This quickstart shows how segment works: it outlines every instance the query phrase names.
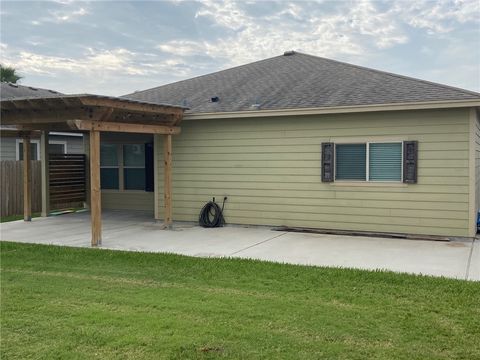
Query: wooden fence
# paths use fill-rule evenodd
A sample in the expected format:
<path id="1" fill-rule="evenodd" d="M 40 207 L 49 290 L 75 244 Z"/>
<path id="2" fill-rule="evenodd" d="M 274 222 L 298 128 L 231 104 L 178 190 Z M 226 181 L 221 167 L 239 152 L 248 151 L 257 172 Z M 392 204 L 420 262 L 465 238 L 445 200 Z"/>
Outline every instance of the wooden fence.
<path id="1" fill-rule="evenodd" d="M 6 216 L 23 214 L 23 161 L 0 161 L 0 216 Z M 33 160 L 32 165 L 32 213 L 41 212 L 41 161 Z M 84 203 L 77 198 L 67 198 L 58 199 L 50 204 L 51 210 L 78 207 L 82 207 Z M 73 203 L 70 199 L 74 200 Z"/>
<path id="2" fill-rule="evenodd" d="M 0 214 L 2 217 L 12 215 L 23 214 L 23 161 L 7 161 L 0 161 L 0 197 Z M 32 179 L 32 212 L 41 212 L 41 161 L 35 160 L 31 163 Z"/>

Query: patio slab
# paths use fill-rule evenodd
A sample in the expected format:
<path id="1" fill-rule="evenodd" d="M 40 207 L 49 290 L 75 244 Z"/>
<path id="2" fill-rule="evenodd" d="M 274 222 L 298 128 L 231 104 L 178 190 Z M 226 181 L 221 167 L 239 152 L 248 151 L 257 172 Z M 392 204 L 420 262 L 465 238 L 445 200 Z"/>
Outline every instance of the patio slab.
<path id="1" fill-rule="evenodd" d="M 158 223 L 154 222 L 151 214 L 142 212 L 104 211 L 103 216 L 103 233 L 102 248 L 131 251 L 164 252 L 203 257 L 229 257 L 248 258 L 295 264 L 343 267 L 374 270 L 381 269 L 402 272 L 480 281 L 480 240 L 472 241 L 447 242 L 351 236 L 298 233 L 274 231 L 266 227 L 227 226 L 223 228 L 207 229 L 190 224 L 175 224 L 172 230 L 161 230 Z M 90 220 L 88 212 L 42 218 L 36 218 L 30 223 L 19 221 L 0 224 L 0 239 L 5 241 L 50 244 L 79 247 L 90 247 Z"/>

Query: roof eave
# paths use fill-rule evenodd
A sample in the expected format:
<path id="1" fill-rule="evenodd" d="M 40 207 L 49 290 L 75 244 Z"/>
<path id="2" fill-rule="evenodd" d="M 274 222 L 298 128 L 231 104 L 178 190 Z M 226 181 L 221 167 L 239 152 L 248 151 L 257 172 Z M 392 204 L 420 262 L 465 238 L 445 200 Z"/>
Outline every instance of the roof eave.
<path id="1" fill-rule="evenodd" d="M 476 99 L 460 100 L 450 100 L 419 102 L 380 104 L 359 105 L 349 106 L 333 106 L 327 107 L 305 108 L 282 109 L 268 110 L 253 110 L 226 112 L 184 113 L 183 121 L 193 120 L 216 119 L 241 118 L 258 117 L 267 117 L 309 115 L 334 114 L 364 112 L 394 111 L 432 109 L 473 107 L 480 107 L 480 98 Z"/>

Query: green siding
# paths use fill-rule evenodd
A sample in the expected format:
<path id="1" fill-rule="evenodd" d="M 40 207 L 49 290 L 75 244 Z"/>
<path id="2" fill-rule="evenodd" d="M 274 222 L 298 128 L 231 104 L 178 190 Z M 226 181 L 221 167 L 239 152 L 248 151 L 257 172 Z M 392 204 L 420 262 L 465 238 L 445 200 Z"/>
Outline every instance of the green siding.
<path id="1" fill-rule="evenodd" d="M 475 145 L 476 153 L 475 151 L 476 157 L 475 155 L 476 179 L 475 187 L 476 191 L 476 211 L 478 212 L 480 209 L 480 114 L 478 111 L 476 114 L 477 116 L 475 124 Z"/>
<path id="2" fill-rule="evenodd" d="M 173 137 L 173 220 L 196 221 L 201 207 L 214 196 L 219 200 L 228 195 L 225 214 L 227 223 L 246 224 L 299 226 L 305 227 L 461 236 L 468 236 L 469 202 L 469 109 L 450 109 L 446 110 L 432 110 L 268 118 L 183 121 L 181 134 Z M 372 140 L 419 140 L 418 184 L 390 186 L 375 183 L 368 186 L 349 186 L 321 183 L 321 142 L 351 139 L 355 141 L 365 136 Z M 159 215 L 163 217 L 163 155 L 162 136 L 159 136 L 158 159 Z"/>
<path id="3" fill-rule="evenodd" d="M 117 192 L 108 190 L 110 191 L 103 190 L 101 193 L 102 201 L 102 209 L 130 210 L 142 210 L 154 212 L 154 192 L 131 191 Z"/>

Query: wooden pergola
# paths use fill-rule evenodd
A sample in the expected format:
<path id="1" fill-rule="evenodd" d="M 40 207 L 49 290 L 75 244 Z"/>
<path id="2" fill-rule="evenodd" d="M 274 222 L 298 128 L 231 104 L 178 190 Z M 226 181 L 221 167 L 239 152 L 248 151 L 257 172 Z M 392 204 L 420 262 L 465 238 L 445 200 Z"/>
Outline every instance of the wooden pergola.
<path id="1" fill-rule="evenodd" d="M 171 174 L 172 160 L 172 135 L 181 133 L 179 125 L 183 117 L 185 107 L 136 101 L 123 98 L 84 94 L 82 95 L 57 95 L 49 97 L 38 97 L 7 99 L 1 100 L 0 104 L 2 125 L 15 125 L 15 129 L 10 129 L 6 132 L 2 131 L 2 135 L 23 137 L 23 159 L 30 159 L 30 137 L 40 135 L 40 147 L 42 163 L 42 216 L 47 216 L 49 211 L 48 162 L 48 135 L 50 131 L 83 132 L 90 143 L 87 165 L 89 169 L 89 184 L 91 220 L 91 246 L 101 245 L 102 232 L 100 174 L 100 132 L 144 133 L 164 135 L 164 209 L 164 227 L 169 227 L 172 222 L 172 178 Z M 24 161 L 24 221 L 31 221 L 31 168 L 30 161 Z"/>

